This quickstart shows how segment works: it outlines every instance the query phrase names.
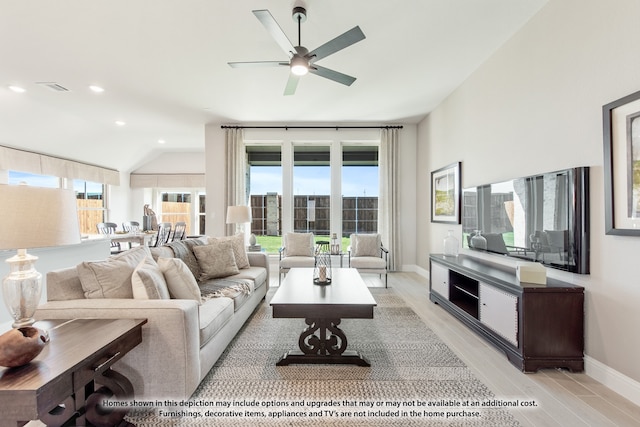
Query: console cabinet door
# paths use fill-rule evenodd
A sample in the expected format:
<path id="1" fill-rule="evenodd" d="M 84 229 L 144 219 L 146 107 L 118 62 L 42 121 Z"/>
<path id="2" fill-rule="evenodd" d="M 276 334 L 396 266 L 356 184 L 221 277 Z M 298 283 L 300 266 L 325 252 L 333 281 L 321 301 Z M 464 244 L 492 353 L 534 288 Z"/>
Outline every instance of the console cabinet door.
<path id="1" fill-rule="evenodd" d="M 518 314 L 517 309 L 518 297 L 481 282 L 480 281 L 479 287 L 480 311 L 479 315 L 481 323 L 488 327 L 518 348 Z"/>
<path id="2" fill-rule="evenodd" d="M 447 300 L 449 300 L 449 269 L 439 264 L 431 262 L 431 290 L 436 292 Z"/>

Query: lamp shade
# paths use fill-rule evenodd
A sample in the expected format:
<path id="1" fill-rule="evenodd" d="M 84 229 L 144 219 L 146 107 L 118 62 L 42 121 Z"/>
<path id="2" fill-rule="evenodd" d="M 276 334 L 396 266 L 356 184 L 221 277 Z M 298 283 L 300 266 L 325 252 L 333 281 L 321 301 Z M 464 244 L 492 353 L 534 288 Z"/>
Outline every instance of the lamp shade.
<path id="1" fill-rule="evenodd" d="M 25 185 L 0 185 L 0 250 L 17 249 L 24 249 L 68 245 L 80 243 L 80 236 L 75 193 L 71 190 L 52 188 L 33 187 Z"/>
<path id="2" fill-rule="evenodd" d="M 227 214 L 226 221 L 227 224 L 242 224 L 247 223 L 251 221 L 251 212 L 249 206 L 229 206 L 227 210 Z"/>

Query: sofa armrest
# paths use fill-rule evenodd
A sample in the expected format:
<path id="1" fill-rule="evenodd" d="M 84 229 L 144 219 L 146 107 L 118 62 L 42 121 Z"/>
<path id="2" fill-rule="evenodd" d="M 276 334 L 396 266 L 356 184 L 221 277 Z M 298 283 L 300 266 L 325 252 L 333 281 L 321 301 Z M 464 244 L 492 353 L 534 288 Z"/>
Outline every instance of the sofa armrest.
<path id="1" fill-rule="evenodd" d="M 268 291 L 270 282 L 269 281 L 269 260 L 267 254 L 263 252 L 247 252 L 248 259 L 251 266 L 256 267 L 264 267 L 266 270 L 266 276 L 265 283 Z"/>
<path id="2" fill-rule="evenodd" d="M 188 398 L 199 382 L 200 378 L 199 348 L 199 309 L 197 303 L 192 300 L 87 299 L 76 299 L 64 301 L 51 301 L 39 306 L 35 314 L 35 319 L 107 318 L 145 318 L 149 321 L 142 328 L 143 335 L 142 342 L 115 364 L 115 369 L 130 379 L 133 383 L 136 397 L 157 398 L 175 397 Z"/>

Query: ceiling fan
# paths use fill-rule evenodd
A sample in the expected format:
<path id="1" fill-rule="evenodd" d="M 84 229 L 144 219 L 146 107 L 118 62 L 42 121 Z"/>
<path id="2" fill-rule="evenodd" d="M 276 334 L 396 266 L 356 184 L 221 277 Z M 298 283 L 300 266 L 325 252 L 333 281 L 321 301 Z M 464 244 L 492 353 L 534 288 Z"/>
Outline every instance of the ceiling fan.
<path id="1" fill-rule="evenodd" d="M 286 66 L 290 67 L 291 72 L 285 88 L 284 95 L 294 95 L 301 76 L 310 73 L 323 77 L 348 86 L 354 82 L 356 78 L 315 64 L 319 60 L 363 40 L 365 36 L 361 29 L 357 26 L 311 51 L 301 45 L 301 23 L 306 21 L 306 11 L 304 7 L 297 6 L 293 8 L 292 17 L 298 24 L 298 45 L 294 46 L 287 37 L 268 10 L 254 10 L 253 13 L 272 36 L 276 42 L 290 57 L 289 62 L 279 61 L 228 62 L 231 67 L 258 67 L 262 66 L 271 67 Z"/>

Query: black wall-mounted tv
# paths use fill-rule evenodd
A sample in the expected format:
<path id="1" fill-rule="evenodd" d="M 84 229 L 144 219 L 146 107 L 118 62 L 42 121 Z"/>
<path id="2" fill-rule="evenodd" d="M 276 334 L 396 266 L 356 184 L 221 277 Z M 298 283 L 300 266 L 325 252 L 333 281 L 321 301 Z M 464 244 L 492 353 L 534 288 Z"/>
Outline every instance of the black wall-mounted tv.
<path id="1" fill-rule="evenodd" d="M 581 274 L 589 274 L 589 167 L 580 167 L 520 178 L 504 182 L 464 189 L 462 195 L 462 227 L 464 248 L 541 263 L 550 267 Z"/>

